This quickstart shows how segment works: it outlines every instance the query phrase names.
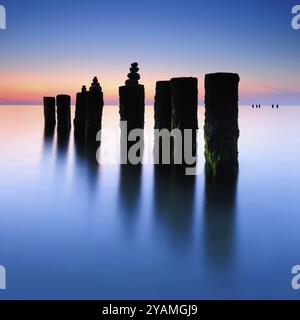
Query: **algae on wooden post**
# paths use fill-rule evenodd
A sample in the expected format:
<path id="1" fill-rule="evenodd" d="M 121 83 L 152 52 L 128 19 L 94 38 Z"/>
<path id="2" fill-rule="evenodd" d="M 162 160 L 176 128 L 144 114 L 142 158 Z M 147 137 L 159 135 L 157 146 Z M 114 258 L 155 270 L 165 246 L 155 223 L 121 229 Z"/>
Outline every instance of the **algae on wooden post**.
<path id="1" fill-rule="evenodd" d="M 239 136 L 238 115 L 238 87 L 240 79 L 238 74 L 228 73 L 216 73 L 206 75 L 205 80 L 205 124 L 204 129 L 206 166 L 207 172 L 214 176 L 223 175 L 231 175 L 238 172 L 238 140 Z"/>

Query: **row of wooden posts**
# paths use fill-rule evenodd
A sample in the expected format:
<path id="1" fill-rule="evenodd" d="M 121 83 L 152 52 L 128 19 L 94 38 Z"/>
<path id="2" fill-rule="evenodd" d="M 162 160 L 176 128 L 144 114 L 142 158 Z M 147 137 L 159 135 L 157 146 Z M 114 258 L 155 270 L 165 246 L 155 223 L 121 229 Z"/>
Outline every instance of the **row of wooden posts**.
<path id="1" fill-rule="evenodd" d="M 205 127 L 204 125 L 206 169 L 214 175 L 235 174 L 238 170 L 238 140 L 239 136 L 238 117 L 238 95 L 239 75 L 232 73 L 214 73 L 205 76 Z M 174 78 L 168 81 L 157 81 L 156 88 L 154 109 L 155 113 L 155 129 L 166 129 L 171 130 L 176 128 L 182 130 L 187 129 L 198 130 L 198 79 L 193 77 L 184 78 Z M 95 141 L 97 133 L 101 130 L 104 102 L 102 89 L 96 76 L 89 90 L 83 85 L 81 92 L 77 93 L 74 126 L 75 135 L 83 137 L 88 140 Z M 119 88 L 119 109 L 121 121 L 127 121 L 128 131 L 137 128 L 143 129 L 145 121 L 145 90 L 143 85 L 139 84 L 140 78 L 138 64 L 132 63 L 126 84 Z M 59 95 L 55 97 L 44 97 L 44 111 L 46 127 L 54 127 L 57 119 L 57 129 L 61 131 L 69 131 L 71 127 L 71 97 L 67 95 Z"/>
<path id="2" fill-rule="evenodd" d="M 252 105 L 252 108 L 261 108 L 261 105 L 259 104 L 257 105 Z M 272 104 L 272 105 L 273 110 L 276 106 L 277 110 L 279 107 L 278 103 L 277 105 Z"/>

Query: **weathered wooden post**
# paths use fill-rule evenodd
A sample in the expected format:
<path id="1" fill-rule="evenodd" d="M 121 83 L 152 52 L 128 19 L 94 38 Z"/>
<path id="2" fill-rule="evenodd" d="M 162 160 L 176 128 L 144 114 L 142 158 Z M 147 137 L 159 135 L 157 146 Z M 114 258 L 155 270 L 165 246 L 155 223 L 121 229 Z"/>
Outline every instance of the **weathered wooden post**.
<path id="1" fill-rule="evenodd" d="M 121 155 L 122 163 L 128 163 L 128 153 L 131 147 L 137 143 L 140 143 L 141 147 L 137 154 L 140 158 L 142 156 L 143 148 L 143 137 L 137 137 L 136 141 L 128 141 L 128 138 L 131 131 L 135 129 L 144 129 L 145 103 L 145 90 L 143 85 L 139 84 L 140 77 L 139 72 L 138 63 L 131 64 L 130 73 L 127 75 L 128 79 L 126 81 L 124 86 L 119 87 L 119 109 L 121 124 Z"/>
<path id="2" fill-rule="evenodd" d="M 216 73 L 214 74 L 209 74 L 205 76 L 205 124 L 204 128 L 205 138 L 205 148 L 206 166 L 207 172 L 215 176 L 230 175 L 238 173 L 238 140 L 239 136 L 238 115 L 238 87 L 240 79 L 238 74 L 228 73 Z"/>
<path id="3" fill-rule="evenodd" d="M 156 84 L 155 98 L 154 107 L 154 117 L 155 123 L 154 130 L 155 128 L 154 141 L 154 154 L 155 164 L 170 164 L 172 160 L 171 154 L 173 149 L 173 145 L 171 145 L 171 141 L 164 142 L 163 136 L 161 136 L 164 132 L 163 130 L 171 131 L 172 110 L 171 97 L 171 85 L 170 81 L 157 81 Z M 165 160 L 164 155 L 167 155 Z"/>
<path id="4" fill-rule="evenodd" d="M 90 90 L 87 95 L 86 119 L 86 137 L 88 141 L 96 143 L 96 139 L 97 133 L 101 130 L 102 126 L 102 118 L 104 103 L 103 94 L 102 89 L 98 81 L 97 77 L 94 77 L 93 81 L 91 85 Z"/>
<path id="5" fill-rule="evenodd" d="M 171 82 L 169 81 L 158 81 L 156 84 L 156 90 L 154 108 L 155 116 L 154 114 L 155 120 L 155 129 L 166 129 L 171 130 L 172 109 L 171 96 Z"/>
<path id="6" fill-rule="evenodd" d="M 69 131 L 71 127 L 71 97 L 68 95 L 59 95 L 56 97 L 57 109 L 57 114 L 58 130 L 61 131 Z"/>
<path id="7" fill-rule="evenodd" d="M 76 107 L 75 112 L 74 127 L 74 131 L 75 135 L 80 136 L 85 136 L 86 121 L 86 117 L 87 97 L 87 93 L 86 86 L 82 86 L 82 91 L 77 93 L 76 98 Z"/>
<path id="8" fill-rule="evenodd" d="M 55 98 L 53 97 L 45 97 L 43 98 L 44 112 L 45 124 L 45 128 L 50 128 L 55 127 L 56 123 L 56 113 L 55 102 Z"/>
<path id="9" fill-rule="evenodd" d="M 176 157 L 181 157 L 180 153 L 182 153 L 182 163 L 195 166 L 196 162 L 190 163 L 194 159 L 186 159 L 191 156 L 195 157 L 197 153 L 197 140 L 198 118 L 198 78 L 186 77 L 184 78 L 175 78 L 171 79 L 171 94 L 172 112 L 171 129 L 179 129 L 182 133 L 182 145 L 180 146 L 181 142 L 174 144 L 175 164 L 176 162 Z M 192 133 L 188 144 L 185 143 L 187 134 L 186 129 Z M 182 152 L 180 150 L 182 147 Z"/>

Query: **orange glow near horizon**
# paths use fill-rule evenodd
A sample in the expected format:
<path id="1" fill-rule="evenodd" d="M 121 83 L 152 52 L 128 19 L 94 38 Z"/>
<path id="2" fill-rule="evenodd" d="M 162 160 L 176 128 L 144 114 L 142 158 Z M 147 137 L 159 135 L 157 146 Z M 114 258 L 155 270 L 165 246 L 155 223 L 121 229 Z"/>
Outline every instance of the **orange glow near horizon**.
<path id="1" fill-rule="evenodd" d="M 59 76 L 53 72 L 42 74 L 38 72 L 34 73 L 30 73 L 25 71 L 21 73 L 6 71 L 0 75 L 0 103 L 33 104 L 41 104 L 43 96 L 55 96 L 62 93 L 71 95 L 73 105 L 75 102 L 76 92 L 80 91 L 82 85 L 86 85 L 88 89 L 94 75 L 89 72 L 65 72 Z M 275 94 L 282 93 L 297 92 L 297 87 L 284 88 L 274 81 L 265 85 L 262 80 L 260 83 L 253 79 L 244 80 L 241 75 L 240 92 L 240 99 L 254 100 L 258 97 L 271 96 Z M 119 73 L 105 70 L 107 71 L 97 75 L 103 89 L 105 101 L 106 104 L 118 104 L 118 87 L 124 84 L 127 77 Z M 146 93 L 146 103 L 152 103 L 155 95 L 155 84 L 158 79 L 165 80 L 170 78 L 170 74 L 162 74 L 158 75 L 153 72 L 143 72 L 142 75 L 141 83 L 145 85 Z M 204 76 L 199 76 L 199 100 L 201 104 L 204 100 Z"/>

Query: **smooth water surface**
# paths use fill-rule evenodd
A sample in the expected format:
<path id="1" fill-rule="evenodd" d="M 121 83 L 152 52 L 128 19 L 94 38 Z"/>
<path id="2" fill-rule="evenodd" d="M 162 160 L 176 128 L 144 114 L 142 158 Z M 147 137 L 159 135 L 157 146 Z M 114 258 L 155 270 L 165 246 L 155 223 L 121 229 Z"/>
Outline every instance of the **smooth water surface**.
<path id="1" fill-rule="evenodd" d="M 94 154 L 75 142 L 72 132 L 69 139 L 44 134 L 42 106 L 1 106 L 0 111 L 0 264 L 7 269 L 7 291 L 0 291 L 0 299 L 161 299 L 300 298 L 300 291 L 294 291 L 291 286 L 291 267 L 300 262 L 300 108 L 292 107 L 254 109 L 247 107 L 240 107 L 240 173 L 237 181 L 226 181 L 224 185 L 213 185 L 201 174 L 195 177 L 186 176 L 174 168 L 159 168 L 147 163 L 139 168 L 116 165 L 97 165 Z M 105 107 L 103 127 L 119 132 L 118 107 Z M 203 108 L 199 108 L 199 168 L 204 167 L 203 131 L 204 115 Z M 147 107 L 146 125 L 150 133 L 153 126 L 153 110 Z"/>

